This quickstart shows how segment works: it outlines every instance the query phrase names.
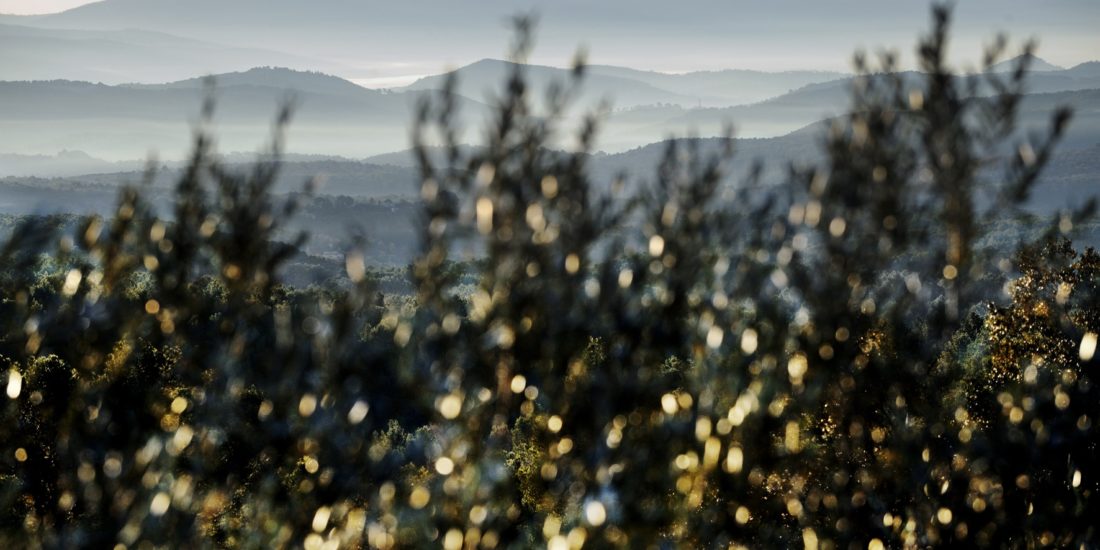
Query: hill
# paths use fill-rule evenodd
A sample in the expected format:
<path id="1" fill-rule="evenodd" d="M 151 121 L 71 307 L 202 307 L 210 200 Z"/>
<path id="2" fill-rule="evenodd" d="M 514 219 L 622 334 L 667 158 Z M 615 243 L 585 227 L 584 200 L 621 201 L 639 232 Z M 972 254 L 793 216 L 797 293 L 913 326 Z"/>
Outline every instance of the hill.
<path id="1" fill-rule="evenodd" d="M 722 107 L 756 102 L 781 95 L 810 84 L 835 80 L 848 76 L 841 73 L 808 71 L 770 72 L 742 70 L 704 71 L 675 74 L 606 65 L 586 66 L 582 103 L 592 104 L 601 99 L 610 98 L 617 109 L 664 104 L 686 107 Z M 483 99 L 487 91 L 499 89 L 499 84 L 511 71 L 513 63 L 491 59 L 484 59 L 477 62 L 446 73 L 422 78 L 404 88 L 410 90 L 439 89 L 450 75 L 458 77 L 459 93 L 475 99 Z M 571 70 L 539 65 L 526 65 L 530 85 L 535 89 L 543 89 L 552 81 L 568 81 Z"/>
<path id="2" fill-rule="evenodd" d="M 55 154 L 33 154 L 27 155 L 0 153 L 0 177 L 23 176 L 62 177 L 93 173 L 128 171 L 140 170 L 144 164 L 140 161 L 109 162 L 92 156 L 82 151 L 63 150 Z"/>
<path id="3" fill-rule="evenodd" d="M 115 86 L 70 81 L 0 82 L 0 120 L 4 121 L 6 131 L 0 135 L 0 150 L 18 154 L 52 154 L 61 150 L 80 150 L 105 160 L 123 160 L 143 157 L 150 148 L 169 160 L 181 159 L 188 148 L 188 126 L 196 121 L 205 92 L 198 78 L 160 86 L 122 85 Z M 289 146 L 293 152 L 358 157 L 398 149 L 408 144 L 408 124 L 413 118 L 413 109 L 425 92 L 391 93 L 365 89 L 328 75 L 277 69 L 264 69 L 215 76 L 216 128 L 222 150 L 251 151 L 268 138 L 273 118 L 280 105 L 293 97 L 295 108 Z M 476 102 L 460 99 L 463 116 L 477 117 L 484 107 Z"/>
<path id="4" fill-rule="evenodd" d="M 1027 56 L 1029 63 L 1029 71 L 1036 72 L 1065 71 L 1064 68 L 1050 63 L 1034 55 L 1026 56 L 1022 55 L 997 63 L 990 67 L 990 72 L 1010 72 L 1015 70 L 1017 65 Z"/>
<path id="5" fill-rule="evenodd" d="M 695 104 L 698 100 L 697 96 L 677 94 L 634 79 L 608 75 L 593 71 L 585 76 L 578 101 L 582 105 L 594 105 L 604 99 L 610 100 L 616 108 L 662 103 L 681 104 Z M 402 90 L 432 90 L 441 89 L 447 79 L 453 75 L 457 78 L 458 93 L 467 97 L 482 100 L 491 98 L 490 92 L 500 89 L 500 85 L 514 69 L 514 63 L 492 59 L 484 59 L 447 73 L 421 78 Z M 528 86 L 535 90 L 544 90 L 553 82 L 569 82 L 571 70 L 538 65 L 525 65 Z"/>
<path id="6" fill-rule="evenodd" d="M 822 119 L 839 115 L 848 108 L 850 91 L 855 82 L 853 77 L 805 86 L 797 90 L 756 104 L 719 108 L 685 109 L 674 107 L 652 107 L 615 114 L 609 126 L 604 144 L 628 143 L 634 135 L 652 135 L 658 131 L 673 132 L 683 135 L 691 130 L 698 136 L 720 135 L 727 123 L 734 123 L 738 136 L 753 137 L 769 137 L 783 135 Z M 1100 77 L 1088 76 L 1086 72 L 1051 71 L 1035 73 L 1029 76 L 1027 84 L 1030 99 L 1045 94 L 1064 94 L 1055 98 L 1070 106 L 1077 107 L 1084 116 L 1092 111 L 1095 97 L 1090 91 L 1100 89 Z M 917 73 L 909 72 L 895 75 L 905 81 L 916 82 Z M 978 85 L 979 94 L 985 95 L 993 92 L 988 86 Z M 1094 122 L 1076 124 L 1078 130 L 1089 129 Z M 981 79 L 981 74 L 959 77 Z"/>
<path id="7" fill-rule="evenodd" d="M 113 84 L 137 81 L 146 82 L 162 82 L 181 79 L 198 74 L 216 74 L 254 66 L 279 65 L 301 68 L 335 68 L 333 63 L 278 51 L 233 46 L 180 37 L 172 34 L 132 29 L 116 30 L 91 30 L 45 29 L 18 25 L 0 24 L 0 74 L 6 80 L 50 80 L 59 78 Z"/>
<path id="8" fill-rule="evenodd" d="M 0 150 L 22 155 L 53 155 L 62 150 L 78 150 L 108 161 L 140 159 L 151 146 L 164 160 L 180 160 L 187 149 L 187 128 L 196 118 L 204 93 L 203 79 L 190 79 L 159 85 L 106 85 L 67 81 L 0 83 L 0 119 L 10 131 L 0 134 Z M 273 114 L 288 97 L 295 97 L 297 107 L 290 130 L 288 148 L 295 153 L 361 158 L 407 148 L 414 105 L 430 91 L 436 81 L 424 80 L 418 86 L 392 92 L 366 89 L 344 80 L 324 74 L 267 68 L 217 75 L 217 132 L 222 150 L 250 151 L 267 139 Z M 738 138 L 780 137 L 845 111 L 853 80 L 849 78 L 804 86 L 797 90 L 759 103 L 723 108 L 688 108 L 667 104 L 641 106 L 613 111 L 602 124 L 597 147 L 613 154 L 676 136 L 721 136 L 728 122 L 734 124 Z M 1067 138 L 1080 147 L 1100 142 L 1097 109 L 1100 77 L 1079 76 L 1073 71 L 1035 72 L 1028 85 L 1035 92 L 1024 100 L 1021 115 L 1024 129 L 1040 129 L 1046 122 L 1045 113 L 1060 103 L 1077 108 L 1078 114 Z M 466 137 L 474 136 L 484 121 L 485 105 L 464 96 L 458 100 Z M 592 80 L 608 91 L 615 84 L 639 91 L 632 80 L 592 76 Z M 501 75 L 486 74 L 477 79 L 468 78 L 460 92 L 473 94 L 479 81 L 487 86 Z M 545 70 L 536 66 L 531 72 L 545 79 L 557 78 L 559 69 Z M 505 69 L 507 64 L 489 62 L 478 65 L 488 73 Z M 555 147 L 567 147 L 569 135 L 564 133 Z M 597 88 L 587 86 L 588 98 L 594 100 Z M 898 79 L 913 79 L 916 73 L 900 73 Z"/>
<path id="9" fill-rule="evenodd" d="M 1089 62 L 1081 63 L 1069 69 L 1067 69 L 1065 74 L 1080 78 L 1095 78 L 1100 77 L 1100 61 L 1091 61 Z"/>
<path id="10" fill-rule="evenodd" d="M 591 74 L 627 78 L 677 93 L 698 98 L 699 106 L 726 106 L 753 103 L 781 95 L 810 84 L 831 81 L 850 76 L 843 73 L 823 71 L 798 71 L 768 72 L 736 69 L 713 71 L 698 71 L 674 74 L 603 65 L 595 65 L 587 68 Z"/>
<path id="11" fill-rule="evenodd" d="M 375 95 L 379 93 L 338 77 L 315 71 L 302 71 L 281 67 L 263 66 L 242 71 L 219 74 L 209 77 L 197 77 L 161 84 L 128 84 L 127 87 L 149 90 L 201 90 L 205 88 L 208 79 L 212 78 L 218 87 L 225 88 L 245 86 L 250 87 L 276 89 L 299 93 L 320 94 L 348 97 Z"/>

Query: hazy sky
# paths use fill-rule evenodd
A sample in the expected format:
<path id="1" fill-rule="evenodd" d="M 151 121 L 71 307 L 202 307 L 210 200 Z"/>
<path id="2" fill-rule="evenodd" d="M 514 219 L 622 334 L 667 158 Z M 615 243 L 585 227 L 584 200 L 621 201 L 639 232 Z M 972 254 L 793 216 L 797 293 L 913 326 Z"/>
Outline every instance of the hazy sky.
<path id="1" fill-rule="evenodd" d="M 0 0 L 0 13 L 15 14 L 40 14 L 57 12 L 84 4 L 90 3 L 89 0 Z"/>

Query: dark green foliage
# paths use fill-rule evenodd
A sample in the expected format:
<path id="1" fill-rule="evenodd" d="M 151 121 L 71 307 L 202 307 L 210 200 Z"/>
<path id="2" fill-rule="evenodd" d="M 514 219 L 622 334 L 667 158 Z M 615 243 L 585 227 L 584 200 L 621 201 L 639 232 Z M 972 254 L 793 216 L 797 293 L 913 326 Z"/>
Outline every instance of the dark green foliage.
<path id="1" fill-rule="evenodd" d="M 7 394 L 0 406 L 0 538 L 17 546 L 426 547 L 763 547 L 1088 546 L 1096 544 L 1096 388 L 1090 377 L 1100 325 L 1100 258 L 1091 250 L 1079 255 L 1063 239 L 1022 247 L 1016 261 L 996 228 L 1012 223 L 1069 117 L 1055 112 L 1049 133 L 1026 144 L 1008 143 L 1025 73 L 957 80 L 944 62 L 947 14 L 937 9 L 932 33 L 919 44 L 922 75 L 895 79 L 890 58 L 855 84 L 851 113 L 828 131 L 819 167 L 790 169 L 786 184 L 767 191 L 748 180 L 731 189 L 723 183 L 732 151 L 703 154 L 698 142 L 672 143 L 644 190 L 623 197 L 588 173 L 598 116 L 586 120 L 571 154 L 547 149 L 577 82 L 554 85 L 537 111 L 518 63 L 514 64 L 480 148 L 459 147 L 453 94 L 421 106 L 415 135 L 422 174 L 420 253 L 410 269 L 369 272 L 358 249 L 345 255 L 346 283 L 293 290 L 280 282 L 295 247 L 275 240 L 295 205 L 272 196 L 277 159 L 240 174 L 212 160 L 203 135 L 176 188 L 171 223 L 156 219 L 140 191 L 126 189 L 111 219 L 90 218 L 57 236 L 58 220 L 29 219 L 0 252 L 0 358 L 7 370 Z M 514 60 L 529 53 L 529 27 L 521 21 Z M 1056 219 L 1049 234 L 1066 233 L 1082 220 L 1068 214 Z M 980 85 L 1001 93 L 979 99 L 970 88 Z M 480 253 L 478 261 L 462 262 L 466 249 Z M 444 154 L 426 144 L 442 138 Z"/>

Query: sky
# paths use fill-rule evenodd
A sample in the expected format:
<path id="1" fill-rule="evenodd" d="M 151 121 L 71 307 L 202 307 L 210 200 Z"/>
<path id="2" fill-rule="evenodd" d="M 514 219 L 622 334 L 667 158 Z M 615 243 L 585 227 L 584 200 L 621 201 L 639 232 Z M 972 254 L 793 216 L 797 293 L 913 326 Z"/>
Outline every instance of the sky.
<path id="1" fill-rule="evenodd" d="M 54 13 L 89 3 L 89 0 L 0 0 L 0 13 L 24 15 Z"/>

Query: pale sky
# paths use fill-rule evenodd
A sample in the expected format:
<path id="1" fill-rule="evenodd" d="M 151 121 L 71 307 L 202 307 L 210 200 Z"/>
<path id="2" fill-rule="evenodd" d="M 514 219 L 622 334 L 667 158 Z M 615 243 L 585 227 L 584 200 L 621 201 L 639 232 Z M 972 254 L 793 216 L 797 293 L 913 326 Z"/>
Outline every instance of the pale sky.
<path id="1" fill-rule="evenodd" d="M 25 15 L 30 14 L 36 14 L 53 13 L 61 11 L 91 2 L 88 0 L 0 0 L 0 13 Z"/>

